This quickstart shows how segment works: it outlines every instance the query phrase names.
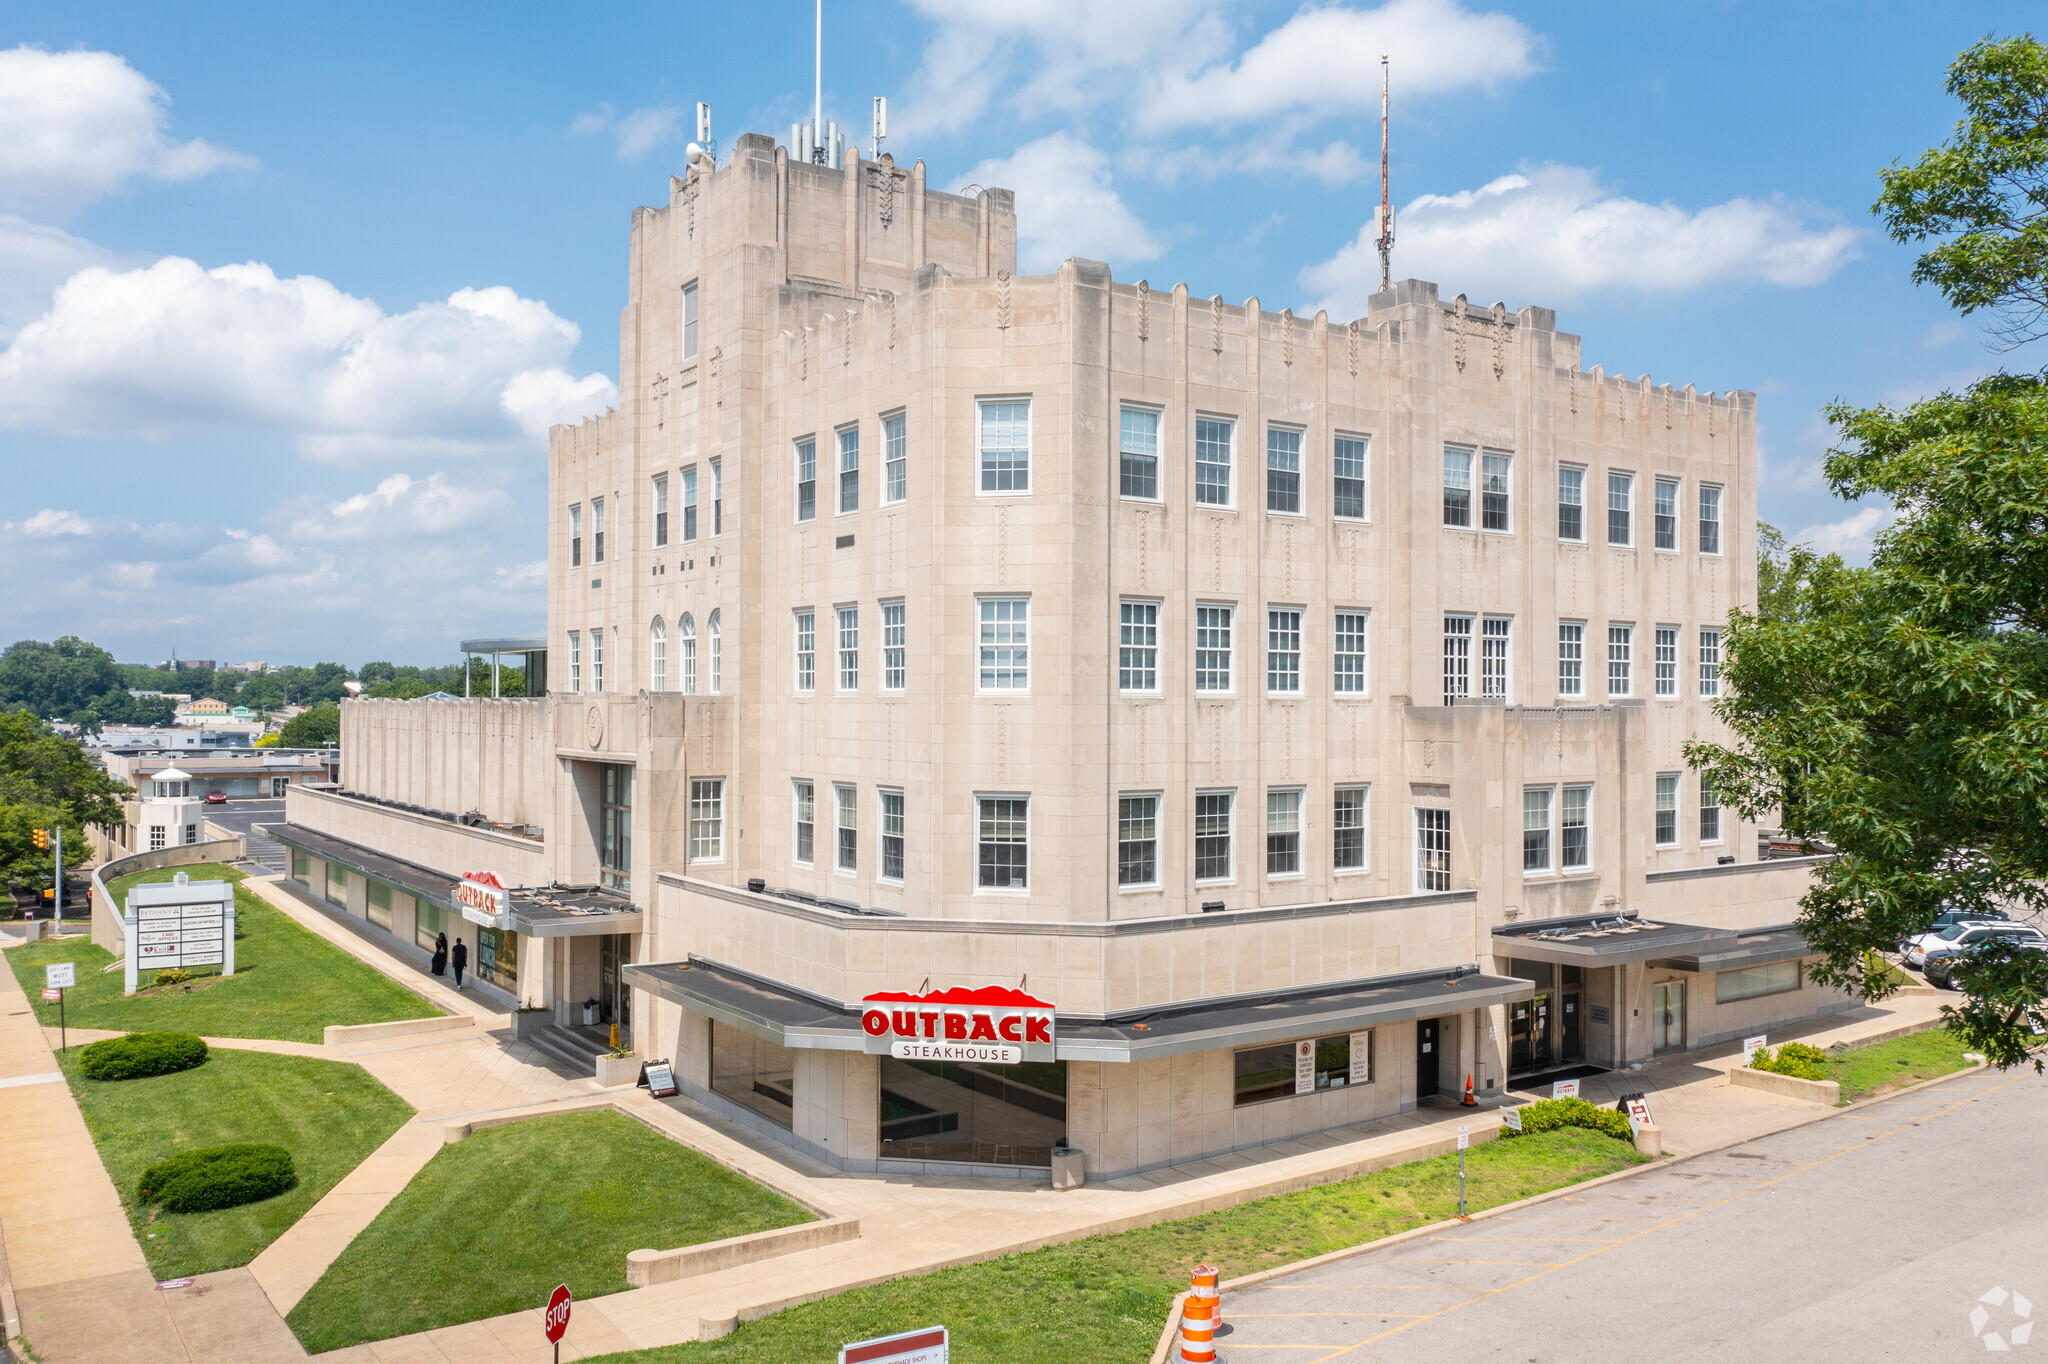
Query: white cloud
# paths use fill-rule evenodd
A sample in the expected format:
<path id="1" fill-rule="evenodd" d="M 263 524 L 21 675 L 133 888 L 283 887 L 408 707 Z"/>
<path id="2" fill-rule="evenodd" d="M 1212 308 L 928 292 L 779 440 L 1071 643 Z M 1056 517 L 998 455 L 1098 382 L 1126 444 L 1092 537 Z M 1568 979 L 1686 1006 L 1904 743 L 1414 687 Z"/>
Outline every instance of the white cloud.
<path id="1" fill-rule="evenodd" d="M 531 449 L 529 438 L 551 421 L 570 419 L 616 401 L 615 387 L 603 375 L 572 376 L 564 367 L 580 336 L 577 326 L 505 286 L 458 290 L 447 299 L 393 315 L 312 275 L 280 279 L 266 265 L 251 263 L 206 270 L 186 258 L 166 257 L 145 268 L 125 271 L 89 267 L 61 286 L 48 313 L 23 327 L 0 357 L 0 425 L 48 429 L 69 435 L 162 438 L 185 431 L 254 427 L 293 432 L 307 456 L 337 462 L 412 456 L 462 457 Z"/>
<path id="2" fill-rule="evenodd" d="M 1859 254 L 1857 229 L 1817 220 L 1812 211 L 1782 199 L 1737 198 L 1696 210 L 1635 200 L 1606 187 L 1594 170 L 1550 163 L 1501 177 L 1478 189 L 1447 195 L 1423 195 L 1397 217 L 1396 274 L 1433 280 L 1448 294 L 1551 305 L 1599 291 L 1675 294 L 1713 284 L 1803 287 L 1821 284 Z M 1302 281 L 1335 316 L 1358 316 L 1376 287 L 1379 267 L 1371 222 L 1331 259 L 1303 270 Z"/>
<path id="3" fill-rule="evenodd" d="M 338 500 L 315 499 L 299 502 L 281 512 L 289 517 L 289 537 L 295 541 L 332 542 L 377 540 L 446 535 L 467 527 L 508 518 L 512 503 L 504 488 L 466 487 L 451 483 L 442 472 L 434 472 L 421 481 L 402 473 L 387 476 L 371 491 Z"/>
<path id="4" fill-rule="evenodd" d="M 46 312 L 55 289 L 78 271 L 92 266 L 110 266 L 141 263 L 126 260 L 94 243 L 54 227 L 30 222 L 16 215 L 0 214 L 0 342 L 7 341 L 22 324 Z"/>
<path id="5" fill-rule="evenodd" d="M 1839 521 L 1809 525 L 1789 538 L 1793 543 L 1804 544 L 1822 553 L 1836 553 L 1852 563 L 1866 563 L 1870 558 L 1876 533 L 1896 520 L 1895 510 L 1889 506 L 1868 506 Z"/>
<path id="6" fill-rule="evenodd" d="M 1921 345 L 1923 349 L 1936 349 L 1943 348 L 1962 338 L 1966 331 L 1964 324 L 1954 320 L 1940 320 L 1931 324 L 1922 339 Z"/>
<path id="7" fill-rule="evenodd" d="M 197 139 L 176 143 L 168 137 L 168 98 L 164 91 L 113 53 L 78 50 L 54 53 L 25 45 L 0 52 L 0 208 L 33 208 L 61 214 L 72 212 L 141 178 L 170 182 L 192 179 L 223 168 L 254 166 L 253 159 Z"/>
<path id="8" fill-rule="evenodd" d="M 622 161 L 636 159 L 654 148 L 678 137 L 684 110 L 679 106 L 666 105 L 638 108 L 619 118 L 610 104 L 600 104 L 593 109 L 579 114 L 572 120 L 568 130 L 572 136 L 594 136 L 608 132 L 615 141 L 617 158 Z"/>
<path id="9" fill-rule="evenodd" d="M 981 161 L 956 183 L 955 190 L 968 183 L 1010 188 L 1016 193 L 1020 268 L 1028 272 L 1044 272 L 1075 255 L 1118 263 L 1152 260 L 1162 254 L 1163 247 L 1114 190 L 1108 159 L 1101 151 L 1063 132 L 1026 144 L 1007 159 Z"/>
<path id="10" fill-rule="evenodd" d="M 88 535 L 94 533 L 94 523 L 77 512 L 58 509 L 44 509 L 23 521 L 0 523 L 4 527 L 32 537 L 44 537 L 62 535 Z"/>

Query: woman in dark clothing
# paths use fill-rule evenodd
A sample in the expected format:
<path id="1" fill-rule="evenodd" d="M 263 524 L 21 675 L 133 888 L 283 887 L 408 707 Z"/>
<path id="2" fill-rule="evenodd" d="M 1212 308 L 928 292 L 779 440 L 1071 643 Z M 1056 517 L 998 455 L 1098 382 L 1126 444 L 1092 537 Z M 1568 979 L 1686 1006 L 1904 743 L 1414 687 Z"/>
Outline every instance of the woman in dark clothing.
<path id="1" fill-rule="evenodd" d="M 431 973 L 436 976 L 443 976 L 447 965 L 449 949 L 446 935 L 443 931 L 437 935 L 437 940 L 431 962 Z"/>
<path id="2" fill-rule="evenodd" d="M 452 949 L 450 958 L 455 979 L 455 987 L 459 992 L 462 988 L 462 981 L 468 958 L 468 949 L 459 935 Z"/>

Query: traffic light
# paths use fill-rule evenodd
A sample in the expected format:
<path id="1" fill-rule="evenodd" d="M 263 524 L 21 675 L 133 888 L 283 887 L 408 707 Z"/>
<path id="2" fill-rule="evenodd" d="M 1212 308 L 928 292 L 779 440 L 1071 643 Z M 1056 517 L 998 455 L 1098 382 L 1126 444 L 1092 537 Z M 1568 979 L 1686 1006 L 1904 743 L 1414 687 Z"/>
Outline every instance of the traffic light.
<path id="1" fill-rule="evenodd" d="M 48 831 L 38 828 L 33 831 L 33 842 L 36 849 L 41 850 L 48 849 L 50 842 Z"/>

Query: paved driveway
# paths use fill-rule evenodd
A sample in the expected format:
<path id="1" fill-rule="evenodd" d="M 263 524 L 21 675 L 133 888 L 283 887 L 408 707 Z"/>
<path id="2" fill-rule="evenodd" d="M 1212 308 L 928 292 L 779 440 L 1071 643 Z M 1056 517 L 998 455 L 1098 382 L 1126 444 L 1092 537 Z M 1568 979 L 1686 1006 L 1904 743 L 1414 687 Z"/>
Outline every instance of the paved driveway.
<path id="1" fill-rule="evenodd" d="M 2048 1079 L 2027 1073 L 1974 1073 L 1898 1098 L 1563 1198 L 1228 1294 L 1221 1356 L 1231 1364 L 1360 1364 L 1364 1361 L 1585 1361 L 1966 1359 L 1984 1356 L 1988 1336 L 2048 1355 L 2048 1326 L 2033 1340 L 2025 1322 L 2048 1316 L 2048 1163 L 2040 1160 L 2040 1134 L 2048 1125 Z"/>

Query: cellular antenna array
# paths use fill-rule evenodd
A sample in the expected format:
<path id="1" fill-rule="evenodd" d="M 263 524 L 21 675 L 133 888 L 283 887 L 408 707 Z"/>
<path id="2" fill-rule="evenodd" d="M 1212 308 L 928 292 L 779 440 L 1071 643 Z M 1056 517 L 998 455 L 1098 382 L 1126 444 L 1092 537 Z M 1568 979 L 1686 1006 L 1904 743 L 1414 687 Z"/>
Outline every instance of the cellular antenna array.
<path id="1" fill-rule="evenodd" d="M 1380 292 L 1386 292 L 1391 288 L 1390 269 L 1391 250 L 1394 242 L 1394 213 L 1389 193 L 1388 55 L 1382 54 L 1381 170 L 1381 200 L 1376 214 L 1377 244 L 1381 265 Z"/>

